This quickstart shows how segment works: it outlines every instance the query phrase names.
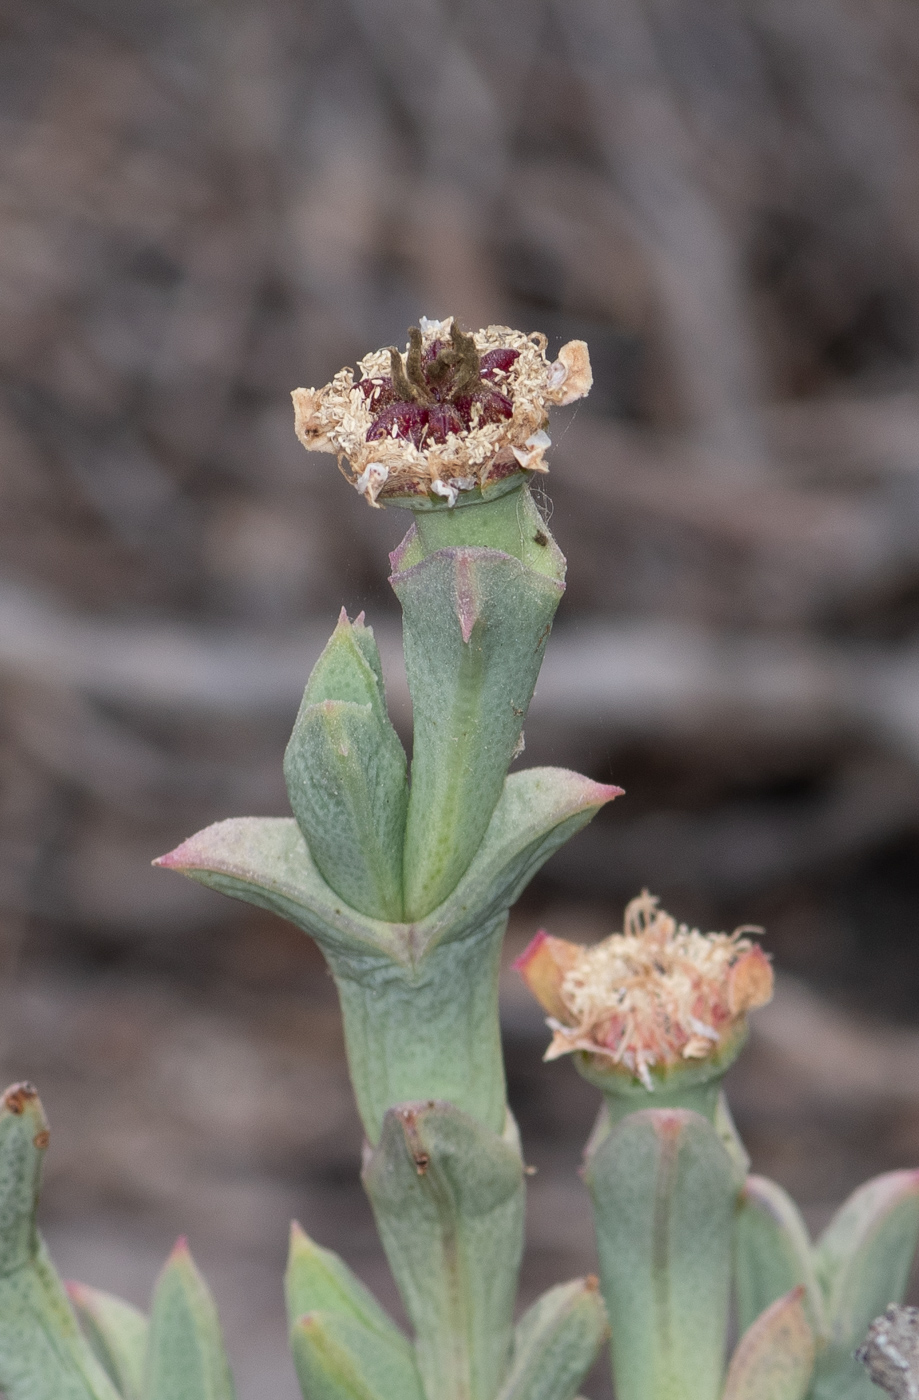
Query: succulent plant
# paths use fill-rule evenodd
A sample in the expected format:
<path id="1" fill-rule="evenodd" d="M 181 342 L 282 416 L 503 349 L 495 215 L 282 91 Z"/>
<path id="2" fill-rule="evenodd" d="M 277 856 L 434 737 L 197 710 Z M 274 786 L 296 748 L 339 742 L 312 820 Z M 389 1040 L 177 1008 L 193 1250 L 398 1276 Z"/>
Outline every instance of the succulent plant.
<path id="1" fill-rule="evenodd" d="M 793 1200 L 777 1184 L 751 1174 L 720 1083 L 747 1038 L 747 1015 L 772 996 L 772 971 L 749 929 L 707 935 L 679 924 L 646 891 L 625 910 L 624 931 L 587 948 L 540 933 L 516 962 L 519 973 L 546 1011 L 553 1035 L 545 1059 L 571 1053 L 580 1072 L 603 1091 L 605 1102 L 587 1147 L 584 1173 L 594 1206 L 602 1284 L 612 1331 L 611 1353 L 618 1400 L 869 1400 L 878 1393 L 854 1357 L 871 1319 L 889 1303 L 903 1297 L 919 1231 L 919 1172 L 891 1172 L 865 1184 L 843 1205 L 815 1245 Z M 732 1291 L 742 1336 L 727 1365 L 726 1348 Z"/>
<path id="2" fill-rule="evenodd" d="M 283 763 L 292 817 L 226 819 L 197 834 L 155 863 L 288 919 L 318 941 L 341 997 L 349 1069 L 366 1136 L 362 1178 L 413 1333 L 406 1337 L 340 1257 L 293 1226 L 285 1287 L 292 1354 L 305 1400 L 571 1400 L 610 1332 L 618 1400 L 867 1400 L 872 1388 L 851 1355 L 872 1316 L 902 1291 L 919 1226 L 919 1175 L 897 1172 L 860 1189 L 814 1247 L 795 1208 L 779 1187 L 752 1176 L 721 1090 L 721 1077 L 744 1043 L 747 1014 L 771 996 L 772 969 L 748 930 L 707 936 L 678 924 L 645 893 L 628 908 L 624 932 L 589 950 L 540 933 L 518 966 L 551 1018 L 550 1057 L 568 1053 L 605 1098 L 584 1166 L 596 1217 L 601 1275 L 556 1285 L 514 1322 L 523 1233 L 525 1170 L 516 1126 L 506 1101 L 497 1001 L 499 955 L 510 906 L 539 867 L 621 790 L 555 767 L 507 772 L 521 747 L 523 725 L 564 583 L 565 562 L 529 492 L 533 474 L 546 472 L 547 407 L 579 398 L 591 385 L 587 346 L 572 341 L 550 365 L 543 338 L 496 326 L 468 335 L 451 322 L 421 321 L 404 351 L 378 350 L 319 390 L 295 390 L 296 431 L 307 448 L 337 454 L 343 473 L 370 505 L 409 508 L 415 521 L 392 557 L 392 585 L 401 603 L 414 730 L 410 765 L 387 712 L 383 674 L 371 627 L 344 612 L 308 680 Z M 234 1394 L 214 1301 L 181 1240 L 155 1286 L 149 1315 L 98 1289 L 60 1283 L 35 1228 L 35 1205 L 48 1132 L 34 1088 L 14 1085 L 0 1104 L 0 1388 L 9 1400 L 227 1400 Z M 744 1331 L 728 1365 L 725 1352 L 732 1288 Z"/>

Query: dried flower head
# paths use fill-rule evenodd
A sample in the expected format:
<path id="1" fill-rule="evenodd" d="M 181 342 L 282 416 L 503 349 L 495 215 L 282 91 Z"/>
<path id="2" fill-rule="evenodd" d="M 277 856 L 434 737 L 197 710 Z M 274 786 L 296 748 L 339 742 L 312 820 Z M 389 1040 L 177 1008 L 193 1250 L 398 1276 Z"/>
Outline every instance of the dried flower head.
<path id="1" fill-rule="evenodd" d="M 623 931 L 587 948 L 539 933 L 515 964 L 532 992 L 549 1013 L 548 1023 L 555 1034 L 544 1058 L 549 1060 L 574 1051 L 586 1051 L 598 1066 L 621 1067 L 652 1090 L 651 1069 L 670 1069 L 681 1063 L 719 1058 L 743 1030 L 746 1012 L 771 1000 L 773 982 L 772 970 L 766 954 L 744 934 L 758 930 L 743 927 L 732 934 L 702 933 L 680 923 L 658 908 L 658 901 L 646 891 L 626 907 Z"/>
<path id="2" fill-rule="evenodd" d="M 307 450 L 331 452 L 351 467 L 345 474 L 372 506 L 392 497 L 440 497 L 453 506 L 461 492 L 486 487 L 520 472 L 545 472 L 544 454 L 550 443 L 546 430 L 548 405 L 569 403 L 589 392 L 592 380 L 586 343 L 574 340 L 563 346 L 555 363 L 547 362 L 545 337 L 495 325 L 467 335 L 450 318 L 441 322 L 424 319 L 411 329 L 405 354 L 393 348 L 372 352 L 359 362 L 360 379 L 345 367 L 323 389 L 295 389 L 293 395 L 296 433 Z"/>

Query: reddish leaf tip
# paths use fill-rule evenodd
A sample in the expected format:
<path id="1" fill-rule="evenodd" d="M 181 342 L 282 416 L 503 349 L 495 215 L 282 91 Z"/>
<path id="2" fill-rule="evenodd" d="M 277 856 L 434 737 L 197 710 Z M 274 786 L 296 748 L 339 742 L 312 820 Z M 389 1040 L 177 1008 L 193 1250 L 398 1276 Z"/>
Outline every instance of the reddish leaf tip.
<path id="1" fill-rule="evenodd" d="M 522 973 L 537 954 L 539 950 L 549 937 L 545 929 L 539 929 L 523 951 L 511 964 L 513 969 Z"/>

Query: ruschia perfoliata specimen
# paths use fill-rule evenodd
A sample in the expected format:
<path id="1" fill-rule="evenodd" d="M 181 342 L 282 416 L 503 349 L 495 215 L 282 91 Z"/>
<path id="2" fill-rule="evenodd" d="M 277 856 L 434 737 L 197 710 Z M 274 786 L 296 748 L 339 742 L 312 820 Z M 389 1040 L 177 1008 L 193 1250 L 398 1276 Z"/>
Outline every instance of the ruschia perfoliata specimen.
<path id="1" fill-rule="evenodd" d="M 854 1354 L 870 1322 L 886 1304 L 903 1296 L 919 1230 L 919 1171 L 890 1172 L 858 1188 L 813 1245 L 798 1208 L 778 1184 L 748 1172 L 749 1162 L 729 1113 L 721 1079 L 747 1040 L 747 1014 L 770 1000 L 773 985 L 772 968 L 748 929 L 706 935 L 680 924 L 646 891 L 627 907 L 623 931 L 587 948 L 540 932 L 515 964 L 548 1016 L 552 1037 L 546 1059 L 571 1054 L 579 1071 L 602 1091 L 605 1101 L 587 1149 L 584 1172 L 594 1210 L 603 1291 L 611 1326 L 611 1356 L 618 1400 L 881 1400 Z M 728 1363 L 726 1349 L 732 1292 L 741 1336 Z"/>
<path id="2" fill-rule="evenodd" d="M 874 1317 L 903 1294 L 919 1227 L 919 1172 L 892 1172 L 856 1190 L 815 1244 L 785 1191 L 752 1174 L 720 1083 L 746 1040 L 748 1015 L 772 996 L 772 968 L 748 929 L 709 935 L 679 924 L 645 892 L 627 908 L 624 930 L 589 949 L 539 933 L 517 966 L 550 1018 L 549 1058 L 567 1054 L 604 1096 L 583 1172 L 595 1208 L 600 1274 L 555 1285 L 515 1320 L 523 1231 L 525 1170 L 515 1122 L 507 1107 L 498 1020 L 498 962 L 509 908 L 538 868 L 621 790 L 555 767 L 507 771 L 522 749 L 523 726 L 564 584 L 565 561 L 529 491 L 533 475 L 546 473 L 548 407 L 577 400 L 592 384 L 586 345 L 571 341 L 550 363 L 544 338 L 494 326 L 469 334 L 452 322 L 420 321 L 404 350 L 380 349 L 321 388 L 294 391 L 295 430 L 307 449 L 335 454 L 345 477 L 371 507 L 403 507 L 415 520 L 391 559 L 391 583 L 403 610 L 405 662 L 414 711 L 411 764 L 388 714 L 380 656 L 365 617 L 343 614 L 308 680 L 283 763 L 292 816 L 221 820 L 156 863 L 290 920 L 318 941 L 341 996 L 349 1069 L 366 1137 L 361 1176 L 412 1331 L 407 1337 L 342 1259 L 293 1225 L 285 1287 L 292 1358 L 305 1400 L 571 1400 L 608 1337 L 618 1400 L 879 1400 L 879 1392 L 853 1354 Z M 182 1239 L 157 1280 L 148 1315 L 100 1289 L 60 1283 L 34 1223 L 40 1171 L 50 1135 L 34 1088 L 12 1087 L 0 1103 L 0 1391 L 10 1400 L 232 1400 L 234 1392 L 214 1302 Z M 915 1323 L 891 1313 L 875 1322 L 862 1358 L 896 1400 L 917 1400 L 910 1372 L 890 1357 Z M 741 1338 L 727 1357 L 728 1317 L 733 1296 Z"/>
<path id="3" fill-rule="evenodd" d="M 391 582 L 403 611 L 405 660 L 414 711 L 411 764 L 389 717 L 380 660 L 371 627 L 343 612 L 307 683 L 283 764 L 292 816 L 224 820 L 184 842 L 157 864 L 281 915 L 317 939 L 341 998 L 350 1073 L 366 1136 L 362 1177 L 414 1335 L 406 1338 L 340 1258 L 294 1229 L 286 1287 L 293 1360 L 305 1396 L 318 1400 L 571 1400 L 608 1333 L 596 1278 L 555 1286 L 514 1323 L 523 1227 L 525 1171 L 516 1126 L 507 1108 L 496 999 L 499 956 L 509 908 L 538 868 L 620 790 L 558 768 L 507 771 L 522 747 L 523 725 L 564 585 L 565 562 L 530 494 L 529 481 L 546 470 L 547 407 L 579 398 L 591 385 L 587 346 L 574 341 L 550 364 L 543 337 L 495 327 L 467 335 L 454 322 L 423 322 L 411 331 L 406 351 L 380 350 L 321 390 L 295 391 L 296 432 L 308 449 L 333 452 L 369 505 L 408 508 L 415 520 L 392 559 Z M 39 1150 L 9 1115 L 10 1134 L 0 1142 L 0 1180 L 13 1194 L 0 1223 L 18 1243 L 3 1277 L 18 1299 L 14 1326 L 0 1327 L 0 1386 L 10 1400 L 112 1400 L 222 1400 L 233 1393 L 214 1306 L 184 1244 L 177 1246 L 156 1288 L 149 1320 L 119 1300 L 77 1285 L 68 1301 L 36 1239 L 32 1219 Z"/>

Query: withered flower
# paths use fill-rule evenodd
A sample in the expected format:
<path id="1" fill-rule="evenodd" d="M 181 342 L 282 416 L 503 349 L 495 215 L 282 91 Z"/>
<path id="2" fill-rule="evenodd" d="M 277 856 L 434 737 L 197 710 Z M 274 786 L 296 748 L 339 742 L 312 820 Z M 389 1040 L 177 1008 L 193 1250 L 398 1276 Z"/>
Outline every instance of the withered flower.
<path id="1" fill-rule="evenodd" d="M 548 1014 L 553 1038 L 544 1058 L 550 1060 L 574 1051 L 586 1052 L 594 1068 L 623 1071 L 652 1091 L 652 1070 L 666 1071 L 689 1062 L 716 1061 L 723 1065 L 744 1034 L 746 1013 L 770 1001 L 774 976 L 767 956 L 744 933 L 760 931 L 744 927 L 731 934 L 698 932 L 658 908 L 658 900 L 645 891 L 626 907 L 623 934 L 615 934 L 593 946 L 582 946 L 539 933 L 514 965 Z"/>
<path id="2" fill-rule="evenodd" d="M 296 434 L 307 449 L 335 453 L 346 476 L 374 507 L 390 498 L 440 498 L 453 506 L 462 492 L 485 488 L 520 472 L 546 472 L 544 456 L 550 442 L 546 431 L 548 406 L 567 404 L 588 393 L 592 379 L 586 343 L 574 340 L 563 346 L 555 363 L 547 362 L 545 336 L 494 326 L 465 335 L 451 318 L 441 322 L 421 318 L 420 326 L 411 328 L 405 355 L 393 348 L 372 352 L 359 362 L 360 379 L 347 367 L 322 388 L 293 390 Z"/>

